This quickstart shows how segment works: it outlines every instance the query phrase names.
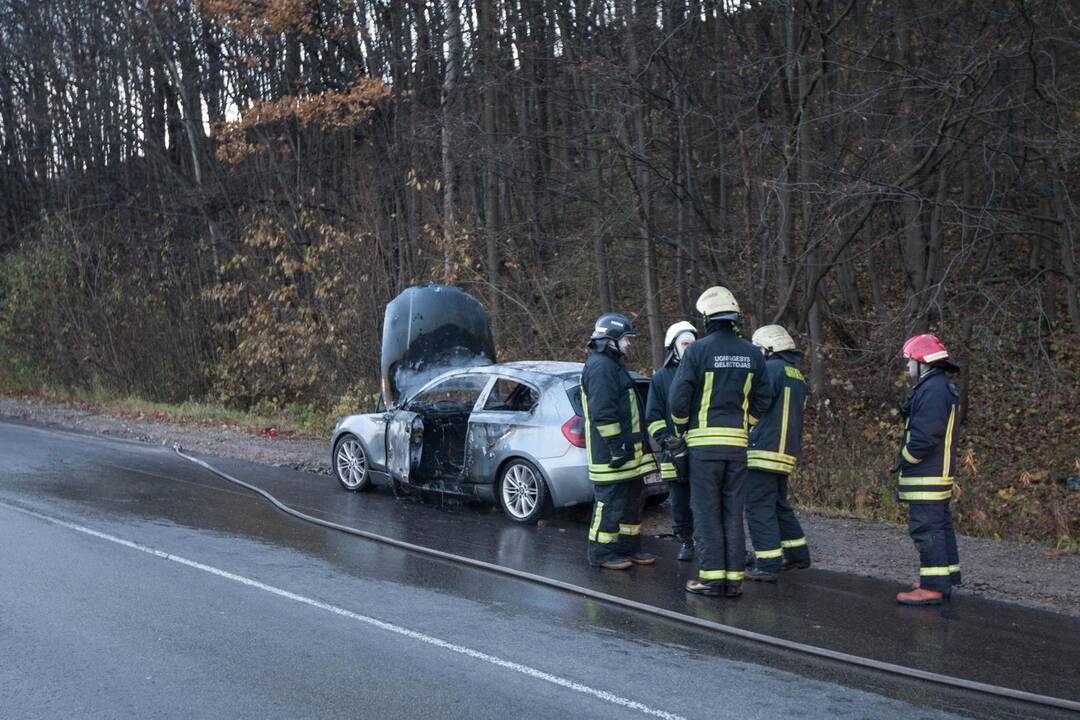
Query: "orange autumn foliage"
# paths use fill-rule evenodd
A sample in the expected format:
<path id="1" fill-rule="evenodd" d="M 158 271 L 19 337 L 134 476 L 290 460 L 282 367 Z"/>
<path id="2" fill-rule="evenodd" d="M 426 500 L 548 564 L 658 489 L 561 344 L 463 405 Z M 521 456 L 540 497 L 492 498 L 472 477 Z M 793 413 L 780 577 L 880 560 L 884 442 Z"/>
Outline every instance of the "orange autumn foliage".
<path id="1" fill-rule="evenodd" d="M 362 76 L 345 90 L 331 90 L 303 96 L 286 96 L 276 100 L 259 101 L 243 112 L 238 120 L 224 123 L 218 127 L 216 134 L 220 143 L 215 155 L 220 161 L 233 164 L 268 148 L 268 138 L 264 135 L 262 141 L 254 141 L 251 131 L 258 129 L 268 130 L 283 122 L 295 122 L 302 128 L 315 126 L 328 131 L 357 125 L 367 119 L 378 103 L 391 96 L 389 87 L 379 79 Z"/>

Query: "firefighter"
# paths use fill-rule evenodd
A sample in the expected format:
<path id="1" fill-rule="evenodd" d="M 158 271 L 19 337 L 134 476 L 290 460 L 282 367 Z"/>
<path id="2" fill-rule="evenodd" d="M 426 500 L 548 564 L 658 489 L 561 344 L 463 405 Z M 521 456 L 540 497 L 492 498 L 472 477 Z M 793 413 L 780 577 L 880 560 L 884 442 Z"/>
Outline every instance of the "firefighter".
<path id="1" fill-rule="evenodd" d="M 589 343 L 591 352 L 584 366 L 581 383 L 581 398 L 584 415 L 589 477 L 594 487 L 594 508 L 588 534 L 588 560 L 592 566 L 622 570 L 634 564 L 652 564 L 656 558 L 640 548 L 640 521 L 644 500 L 644 477 L 657 469 L 643 432 L 644 407 L 633 380 L 623 363 L 635 333 L 627 317 L 616 312 L 599 316 Z"/>
<path id="2" fill-rule="evenodd" d="M 959 557 L 949 504 L 952 493 L 956 463 L 958 392 L 945 373 L 957 370 L 957 365 L 950 360 L 946 347 L 934 335 L 922 334 L 911 338 L 902 346 L 909 378 L 916 385 L 900 411 L 904 424 L 899 461 L 892 471 L 899 471 L 898 498 L 909 506 L 909 532 L 919 553 L 920 563 L 919 579 L 911 591 L 899 593 L 896 598 L 899 603 L 910 605 L 937 605 L 950 596 L 952 587 L 961 583 Z"/>
<path id="3" fill-rule="evenodd" d="M 688 347 L 678 368 L 670 390 L 669 409 L 678 434 L 689 449 L 689 471 L 692 507 L 699 564 L 698 578 L 686 582 L 686 591 L 698 594 L 736 597 L 741 595 L 745 566 L 745 544 L 743 518 L 749 419 L 764 414 L 771 402 L 771 394 L 761 353 L 737 333 L 741 316 L 738 304 L 729 289 L 717 286 L 708 289 L 699 297 L 696 306 L 706 321 L 706 336 Z"/>
<path id="4" fill-rule="evenodd" d="M 746 518 L 755 552 L 755 565 L 745 573 L 749 580 L 775 582 L 781 570 L 802 569 L 810 566 L 810 557 L 805 536 L 788 500 L 788 482 L 800 451 L 804 410 L 807 391 L 805 379 L 797 366 L 803 355 L 787 331 L 779 325 L 766 325 L 753 332 L 752 341 L 762 352 L 766 360 L 766 372 L 773 396 L 771 405 L 749 434 Z"/>
<path id="5" fill-rule="evenodd" d="M 687 473 L 688 454 L 675 434 L 675 427 L 668 410 L 669 389 L 680 361 L 686 349 L 697 339 L 698 333 L 694 325 L 686 321 L 681 321 L 670 326 L 665 335 L 666 359 L 664 365 L 652 377 L 645 416 L 649 433 L 661 454 L 660 470 L 662 478 L 668 483 L 672 520 L 672 531 L 680 546 L 676 558 L 681 561 L 688 561 L 694 558 L 693 521 L 690 505 L 690 491 Z M 677 455 L 667 449 L 669 444 Z"/>

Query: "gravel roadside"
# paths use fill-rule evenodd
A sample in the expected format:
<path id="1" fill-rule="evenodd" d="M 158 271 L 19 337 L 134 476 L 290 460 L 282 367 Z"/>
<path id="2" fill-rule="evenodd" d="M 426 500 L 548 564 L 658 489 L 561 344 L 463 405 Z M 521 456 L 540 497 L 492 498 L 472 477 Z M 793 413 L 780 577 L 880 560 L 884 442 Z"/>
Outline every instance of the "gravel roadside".
<path id="1" fill-rule="evenodd" d="M 44 404 L 0 396 L 0 417 L 131 439 L 157 445 L 178 443 L 200 453 L 321 473 L 330 473 L 328 443 L 317 440 L 255 436 L 231 427 L 182 426 L 146 417 L 115 417 L 84 409 Z M 1038 545 L 961 536 L 958 540 L 965 583 L 958 592 L 1027 605 L 1080 617 L 1080 556 L 1068 555 L 1054 556 Z M 898 585 L 910 582 L 917 572 L 917 555 L 903 526 L 842 518 L 800 514 L 817 567 L 896 581 Z M 648 513 L 644 523 L 646 532 L 659 535 L 670 531 L 669 516 L 664 508 Z"/>

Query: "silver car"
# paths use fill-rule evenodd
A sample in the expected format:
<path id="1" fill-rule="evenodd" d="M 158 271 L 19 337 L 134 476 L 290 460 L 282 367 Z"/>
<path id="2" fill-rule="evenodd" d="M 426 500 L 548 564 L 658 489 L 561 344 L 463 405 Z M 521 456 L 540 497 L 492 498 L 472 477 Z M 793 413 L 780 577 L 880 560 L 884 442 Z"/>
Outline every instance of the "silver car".
<path id="1" fill-rule="evenodd" d="M 510 520 L 529 524 L 539 519 L 548 507 L 563 507 L 592 501 L 592 485 L 588 478 L 584 431 L 579 392 L 582 364 L 565 362 L 511 362 L 456 369 L 438 375 L 387 411 L 347 416 L 336 425 L 332 443 L 332 467 L 345 490 L 358 491 L 389 484 L 456 494 L 498 503 Z M 656 475 L 647 478 L 647 492 L 653 504 L 667 495 L 666 484 Z M 648 393 L 649 379 L 635 375 L 642 397 Z"/>

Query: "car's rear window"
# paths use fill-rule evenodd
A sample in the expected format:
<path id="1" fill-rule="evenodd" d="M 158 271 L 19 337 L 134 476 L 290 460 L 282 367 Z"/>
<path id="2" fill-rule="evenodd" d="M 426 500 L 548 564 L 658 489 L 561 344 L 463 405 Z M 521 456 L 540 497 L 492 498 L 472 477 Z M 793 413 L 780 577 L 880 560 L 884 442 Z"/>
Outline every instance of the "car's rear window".
<path id="1" fill-rule="evenodd" d="M 498 378 L 489 395 L 484 408 L 485 410 L 504 411 L 519 411 L 526 412 L 532 410 L 539 399 L 539 394 L 537 390 L 527 385 L 508 378 Z"/>
<path id="2" fill-rule="evenodd" d="M 584 414 L 580 394 L 580 382 L 577 382 L 566 389 L 568 398 L 576 415 L 583 416 Z"/>

